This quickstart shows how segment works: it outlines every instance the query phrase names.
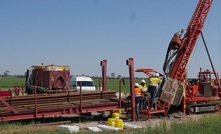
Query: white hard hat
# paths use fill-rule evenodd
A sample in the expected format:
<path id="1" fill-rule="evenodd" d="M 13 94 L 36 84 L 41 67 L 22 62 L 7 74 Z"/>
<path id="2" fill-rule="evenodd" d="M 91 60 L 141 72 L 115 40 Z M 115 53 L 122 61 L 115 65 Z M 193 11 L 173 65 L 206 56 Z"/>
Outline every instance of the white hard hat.
<path id="1" fill-rule="evenodd" d="M 158 77 L 159 77 L 159 73 L 156 73 L 155 76 Z"/>
<path id="2" fill-rule="evenodd" d="M 141 83 L 145 83 L 147 82 L 143 79 L 142 78 Z"/>
<path id="3" fill-rule="evenodd" d="M 139 84 L 137 83 L 134 84 L 136 85 L 134 86 L 139 87 Z"/>

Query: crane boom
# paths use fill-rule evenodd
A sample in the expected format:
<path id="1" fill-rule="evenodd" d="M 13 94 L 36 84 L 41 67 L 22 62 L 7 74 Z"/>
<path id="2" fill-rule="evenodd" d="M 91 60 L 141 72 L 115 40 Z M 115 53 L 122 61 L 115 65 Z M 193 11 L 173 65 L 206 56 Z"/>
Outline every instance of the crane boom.
<path id="1" fill-rule="evenodd" d="M 175 59 L 170 72 L 169 73 L 169 77 L 173 79 L 177 79 L 183 81 L 184 77 L 186 73 L 186 67 L 188 63 L 189 59 L 196 44 L 198 38 L 201 32 L 203 27 L 209 11 L 211 7 L 213 0 L 199 0 L 199 1 L 193 15 L 187 28 L 187 30 L 186 34 L 182 40 L 181 48 L 177 54 L 176 59 Z"/>
<path id="2" fill-rule="evenodd" d="M 167 77 L 167 79 L 164 84 L 162 90 L 161 97 L 160 95 L 160 100 L 161 100 L 170 104 L 179 105 L 181 101 L 183 93 L 183 88 L 185 88 L 185 83 L 186 67 L 188 63 L 193 50 L 196 44 L 198 38 L 201 32 L 208 14 L 213 2 L 213 0 L 199 0 L 191 19 L 186 30 L 186 32 L 183 37 L 184 38 L 181 38 L 183 32 L 174 34 L 174 35 L 169 45 L 167 52 L 166 58 L 164 64 L 164 68 L 163 66 L 164 72 L 167 70 L 169 71 L 165 73 Z"/>

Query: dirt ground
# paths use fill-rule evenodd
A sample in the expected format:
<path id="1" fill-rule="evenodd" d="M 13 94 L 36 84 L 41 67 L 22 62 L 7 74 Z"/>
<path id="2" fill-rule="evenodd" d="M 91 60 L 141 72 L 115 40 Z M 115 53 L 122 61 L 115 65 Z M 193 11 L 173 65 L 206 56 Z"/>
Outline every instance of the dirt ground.
<path id="1" fill-rule="evenodd" d="M 17 133 L 32 132 L 43 131 L 41 130 L 48 131 L 53 131 L 58 130 L 58 126 L 63 124 L 70 125 L 75 125 L 79 126 L 80 130 L 83 131 L 87 131 L 88 126 L 89 127 L 96 127 L 97 125 L 106 124 L 108 123 L 108 117 L 104 117 L 99 115 L 101 113 L 95 113 L 91 115 L 93 116 L 82 116 L 70 115 L 63 117 L 54 117 L 46 119 L 45 118 L 46 123 L 45 124 L 41 124 L 42 120 L 35 121 L 39 123 L 31 125 L 30 124 L 24 125 L 21 126 L 16 129 L 8 128 L 10 129 L 2 127 L 2 129 L 0 129 L 0 133 L 3 134 L 8 134 L 13 133 L 13 134 Z M 122 114 L 122 118 L 124 122 L 125 124 L 125 122 L 141 126 L 144 128 L 147 126 L 155 126 L 160 123 L 165 122 L 169 124 L 172 122 L 180 122 L 190 120 L 196 120 L 200 118 L 206 114 L 190 115 L 185 115 L 180 112 L 181 113 L 175 113 L 167 115 L 169 116 L 156 115 L 152 115 L 150 119 L 148 119 L 147 115 L 141 115 L 141 120 L 139 121 L 132 122 L 131 119 L 130 114 L 128 118 L 125 113 Z M 53 122 L 57 122 L 56 124 Z M 60 120 L 59 121 L 59 122 L 56 121 Z"/>

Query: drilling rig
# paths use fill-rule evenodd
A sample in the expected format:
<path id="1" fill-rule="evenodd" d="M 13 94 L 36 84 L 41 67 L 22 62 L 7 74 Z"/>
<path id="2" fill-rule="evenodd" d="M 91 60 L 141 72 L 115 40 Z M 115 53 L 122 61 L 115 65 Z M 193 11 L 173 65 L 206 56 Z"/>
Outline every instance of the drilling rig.
<path id="1" fill-rule="evenodd" d="M 200 70 L 199 74 L 197 79 L 191 81 L 186 78 L 187 73 L 186 68 L 189 61 L 192 53 L 199 37 L 201 35 L 206 47 L 204 36 L 203 38 L 202 30 L 207 17 L 213 2 L 213 0 L 199 0 L 196 7 L 185 33 L 183 29 L 173 35 L 168 47 L 165 59 L 163 66 L 164 75 L 164 79 L 162 83 L 159 88 L 158 92 L 156 96 L 158 99 L 155 104 L 155 111 L 150 110 L 147 114 L 163 113 L 167 115 L 170 109 L 171 105 L 181 108 L 184 113 L 192 113 L 203 112 L 214 111 L 218 110 L 220 106 L 217 101 L 221 99 L 220 84 L 219 76 L 212 64 L 213 72 L 208 70 L 204 71 Z M 152 69 L 137 69 L 136 72 L 143 72 L 146 74 L 151 74 L 147 71 Z"/>
<path id="2" fill-rule="evenodd" d="M 220 100 L 219 94 L 220 88 L 220 83 L 218 74 L 215 70 L 213 66 L 213 72 L 208 70 L 204 71 L 200 70 L 198 77 L 194 82 L 190 82 L 186 77 L 186 67 L 188 63 L 197 41 L 201 34 L 205 44 L 205 41 L 202 32 L 203 27 L 211 7 L 214 0 L 199 0 L 195 10 L 184 35 L 184 29 L 179 32 L 175 33 L 169 44 L 165 60 L 163 67 L 164 74 L 166 75 L 166 79 L 162 86 L 161 92 L 159 100 L 163 101 L 167 114 L 171 104 L 177 106 L 181 105 L 184 113 L 188 113 L 192 112 L 195 113 L 199 112 L 216 111 L 217 109 L 217 104 L 214 100 Z"/>

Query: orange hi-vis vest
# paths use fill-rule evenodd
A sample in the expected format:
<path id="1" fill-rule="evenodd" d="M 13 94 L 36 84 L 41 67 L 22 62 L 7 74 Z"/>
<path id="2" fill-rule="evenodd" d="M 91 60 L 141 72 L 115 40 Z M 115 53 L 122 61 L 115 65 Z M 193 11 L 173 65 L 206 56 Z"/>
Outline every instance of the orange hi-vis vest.
<path id="1" fill-rule="evenodd" d="M 141 90 L 142 89 L 138 88 L 133 89 L 135 90 L 135 97 L 137 97 L 141 96 Z"/>

